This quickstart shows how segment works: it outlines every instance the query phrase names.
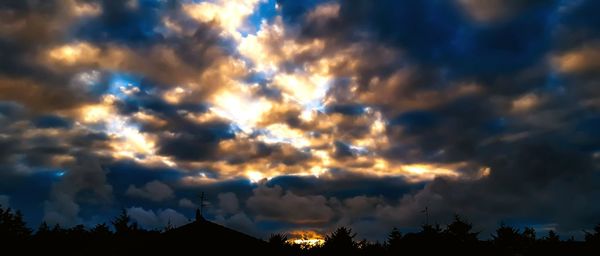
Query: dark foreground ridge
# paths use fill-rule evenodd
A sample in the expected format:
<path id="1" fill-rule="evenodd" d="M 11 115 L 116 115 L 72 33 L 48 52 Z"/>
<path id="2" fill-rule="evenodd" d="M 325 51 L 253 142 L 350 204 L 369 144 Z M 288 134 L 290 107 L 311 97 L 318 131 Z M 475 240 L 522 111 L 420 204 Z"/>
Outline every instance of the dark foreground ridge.
<path id="1" fill-rule="evenodd" d="M 248 252 L 256 252 L 267 253 L 268 244 L 264 241 L 204 219 L 201 215 L 195 221 L 177 228 L 166 231 L 162 234 L 163 239 L 166 243 L 177 247 L 181 246 L 181 251 L 186 251 L 186 245 L 202 246 L 203 250 L 225 252 L 236 252 L 244 250 Z"/>
<path id="2" fill-rule="evenodd" d="M 563 240 L 551 230 L 546 236 L 538 238 L 534 229 L 526 227 L 523 231 L 504 225 L 500 226 L 490 240 L 478 240 L 479 233 L 472 231 L 472 225 L 456 215 L 454 221 L 443 228 L 438 225 L 423 225 L 419 232 L 404 234 L 395 228 L 390 232 L 386 241 L 382 242 L 357 241 L 351 229 L 343 227 L 326 236 L 324 244 L 318 247 L 306 248 L 288 243 L 286 234 L 275 234 L 270 237 L 268 242 L 206 220 L 199 213 L 193 222 L 177 228 L 167 227 L 163 230 L 144 230 L 132 221 L 125 210 L 111 222 L 112 226 L 99 224 L 89 229 L 81 225 L 65 229 L 57 225 L 51 228 L 44 222 L 35 232 L 27 227 L 20 212 L 0 207 L 0 246 L 3 255 L 293 255 L 461 255 L 600 255 L 600 225 L 596 226 L 592 232 L 585 232 L 585 241 Z"/>

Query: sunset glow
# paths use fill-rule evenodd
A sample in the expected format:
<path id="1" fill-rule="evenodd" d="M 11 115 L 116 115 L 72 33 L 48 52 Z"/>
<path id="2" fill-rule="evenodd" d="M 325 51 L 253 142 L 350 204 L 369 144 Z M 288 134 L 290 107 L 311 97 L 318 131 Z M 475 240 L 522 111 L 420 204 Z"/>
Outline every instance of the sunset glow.
<path id="1" fill-rule="evenodd" d="M 290 236 L 288 242 L 294 244 L 299 245 L 304 248 L 308 248 L 312 247 L 321 246 L 323 245 L 325 241 L 323 236 L 319 234 L 314 231 L 308 230 L 300 230 L 298 231 L 293 231 L 289 233 Z"/>

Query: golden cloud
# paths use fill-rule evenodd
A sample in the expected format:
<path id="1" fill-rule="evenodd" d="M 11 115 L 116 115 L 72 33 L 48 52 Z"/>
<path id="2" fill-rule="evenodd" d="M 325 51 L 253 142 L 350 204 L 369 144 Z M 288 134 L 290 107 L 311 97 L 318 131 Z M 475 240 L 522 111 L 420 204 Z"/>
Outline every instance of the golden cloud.
<path id="1" fill-rule="evenodd" d="M 600 44 L 595 43 L 591 44 L 585 45 L 579 48 L 573 49 L 566 52 L 555 55 L 551 58 L 551 62 L 556 70 L 562 73 L 577 73 L 591 71 L 597 71 L 600 67 Z"/>

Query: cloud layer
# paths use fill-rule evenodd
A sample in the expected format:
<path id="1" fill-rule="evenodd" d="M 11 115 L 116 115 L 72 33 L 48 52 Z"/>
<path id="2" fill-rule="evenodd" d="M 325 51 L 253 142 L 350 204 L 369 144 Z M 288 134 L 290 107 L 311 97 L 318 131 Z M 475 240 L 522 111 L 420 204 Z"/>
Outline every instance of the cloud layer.
<path id="1" fill-rule="evenodd" d="M 599 89 L 600 20 L 592 10 L 599 8 L 597 1 L 375 1 L 185 1 L 87 1 L 15 1 L 0 4 L 0 174 L 0 201 L 24 210 L 29 220 L 66 224 L 103 222 L 123 207 L 142 225 L 158 227 L 168 220 L 181 225 L 199 204 L 198 193 L 206 192 L 205 213 L 222 223 L 263 237 L 271 232 L 311 229 L 323 233 L 339 225 L 350 225 L 367 238 L 377 238 L 391 226 L 416 227 L 423 222 L 421 211 L 427 206 L 433 219 L 443 222 L 455 213 L 464 215 L 484 230 L 500 222 L 553 228 L 570 235 L 599 221 L 600 209 L 593 204 L 599 197 L 600 142 Z"/>

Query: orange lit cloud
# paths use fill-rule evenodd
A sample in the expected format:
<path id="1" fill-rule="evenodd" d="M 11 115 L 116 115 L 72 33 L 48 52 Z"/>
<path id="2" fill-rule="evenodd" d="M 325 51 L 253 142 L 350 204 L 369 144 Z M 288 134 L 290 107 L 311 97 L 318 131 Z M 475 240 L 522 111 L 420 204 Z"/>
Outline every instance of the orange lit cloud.
<path id="1" fill-rule="evenodd" d="M 557 71 L 564 73 L 577 73 L 591 71 L 596 71 L 600 66 L 600 47 L 597 43 L 595 44 L 585 45 L 579 48 L 576 48 L 554 56 L 552 57 L 551 62 L 554 66 Z"/>
<path id="2" fill-rule="evenodd" d="M 321 246 L 325 243 L 324 236 L 314 231 L 310 230 L 296 230 L 289 232 L 288 243 L 296 244 L 304 248 L 308 248 L 312 247 Z"/>

